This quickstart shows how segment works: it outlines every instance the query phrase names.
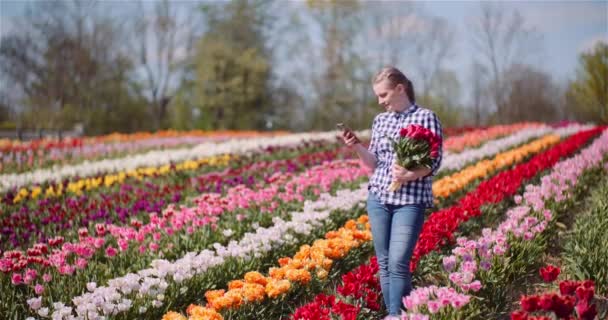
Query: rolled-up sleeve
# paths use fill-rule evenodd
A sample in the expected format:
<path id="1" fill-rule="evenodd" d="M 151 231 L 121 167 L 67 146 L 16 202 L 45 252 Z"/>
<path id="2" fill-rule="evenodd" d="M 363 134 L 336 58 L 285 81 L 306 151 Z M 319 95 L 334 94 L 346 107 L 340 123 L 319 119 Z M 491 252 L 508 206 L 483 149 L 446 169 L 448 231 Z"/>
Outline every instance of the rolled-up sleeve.
<path id="1" fill-rule="evenodd" d="M 438 156 L 435 160 L 434 158 L 431 169 L 431 175 L 436 175 L 441 165 L 443 152 L 443 138 L 442 127 L 440 122 L 436 114 L 431 112 L 425 119 L 423 126 L 431 131 L 440 138 L 441 143 L 438 151 Z"/>

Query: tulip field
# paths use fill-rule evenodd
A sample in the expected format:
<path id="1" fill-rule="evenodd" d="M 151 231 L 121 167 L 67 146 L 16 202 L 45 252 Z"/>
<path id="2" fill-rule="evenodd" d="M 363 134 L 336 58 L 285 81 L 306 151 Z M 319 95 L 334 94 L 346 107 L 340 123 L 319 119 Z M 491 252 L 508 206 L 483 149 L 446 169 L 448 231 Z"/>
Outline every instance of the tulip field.
<path id="1" fill-rule="evenodd" d="M 348 320 L 383 319 L 386 315 L 377 274 L 370 226 L 365 210 L 370 172 L 333 132 L 289 133 L 285 132 L 171 132 L 23 142 L 0 140 L 0 319 L 157 319 L 170 320 L 239 319 Z M 518 123 L 509 125 L 445 129 L 443 161 L 433 183 L 435 206 L 426 210 L 425 221 L 410 264 L 414 289 L 405 299 L 401 319 L 604 319 L 608 318 L 608 128 L 591 124 L 567 123 L 556 125 L 538 123 Z M 367 144 L 370 131 L 357 132 Z"/>

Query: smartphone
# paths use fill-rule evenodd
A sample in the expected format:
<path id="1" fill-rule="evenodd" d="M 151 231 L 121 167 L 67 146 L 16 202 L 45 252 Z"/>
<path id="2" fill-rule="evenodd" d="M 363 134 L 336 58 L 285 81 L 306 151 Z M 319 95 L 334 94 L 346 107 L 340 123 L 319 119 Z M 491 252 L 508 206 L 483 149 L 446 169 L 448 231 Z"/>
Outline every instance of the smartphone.
<path id="1" fill-rule="evenodd" d="M 337 122 L 336 127 L 339 129 L 343 131 L 347 129 L 347 127 L 342 123 L 338 123 Z"/>

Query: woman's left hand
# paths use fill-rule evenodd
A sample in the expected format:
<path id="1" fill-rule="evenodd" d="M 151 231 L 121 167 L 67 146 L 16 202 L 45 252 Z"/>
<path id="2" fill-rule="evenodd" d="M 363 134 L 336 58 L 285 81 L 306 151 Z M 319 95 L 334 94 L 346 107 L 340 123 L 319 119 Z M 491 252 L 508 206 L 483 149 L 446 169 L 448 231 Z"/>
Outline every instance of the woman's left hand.
<path id="1" fill-rule="evenodd" d="M 398 165 L 397 163 L 394 163 L 392 169 L 392 173 L 393 181 L 395 181 L 399 182 L 403 184 L 417 179 L 418 177 L 416 173 Z"/>

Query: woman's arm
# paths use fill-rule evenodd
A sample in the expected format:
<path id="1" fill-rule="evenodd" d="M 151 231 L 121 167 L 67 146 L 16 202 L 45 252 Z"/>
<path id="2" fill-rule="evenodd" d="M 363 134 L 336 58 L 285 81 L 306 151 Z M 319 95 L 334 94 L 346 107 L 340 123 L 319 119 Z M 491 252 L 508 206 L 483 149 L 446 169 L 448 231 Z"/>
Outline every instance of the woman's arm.
<path id="1" fill-rule="evenodd" d="M 354 148 L 362 162 L 369 168 L 373 171 L 376 167 L 377 160 L 376 156 L 363 146 L 360 141 L 352 131 L 348 130 L 344 130 L 342 133 L 342 137 L 346 145 Z"/>
<path id="2" fill-rule="evenodd" d="M 373 171 L 376 168 L 377 160 L 376 156 L 367 149 L 368 148 L 363 147 L 361 143 L 357 143 L 359 144 L 354 145 L 354 148 L 362 162 L 369 168 Z"/>

